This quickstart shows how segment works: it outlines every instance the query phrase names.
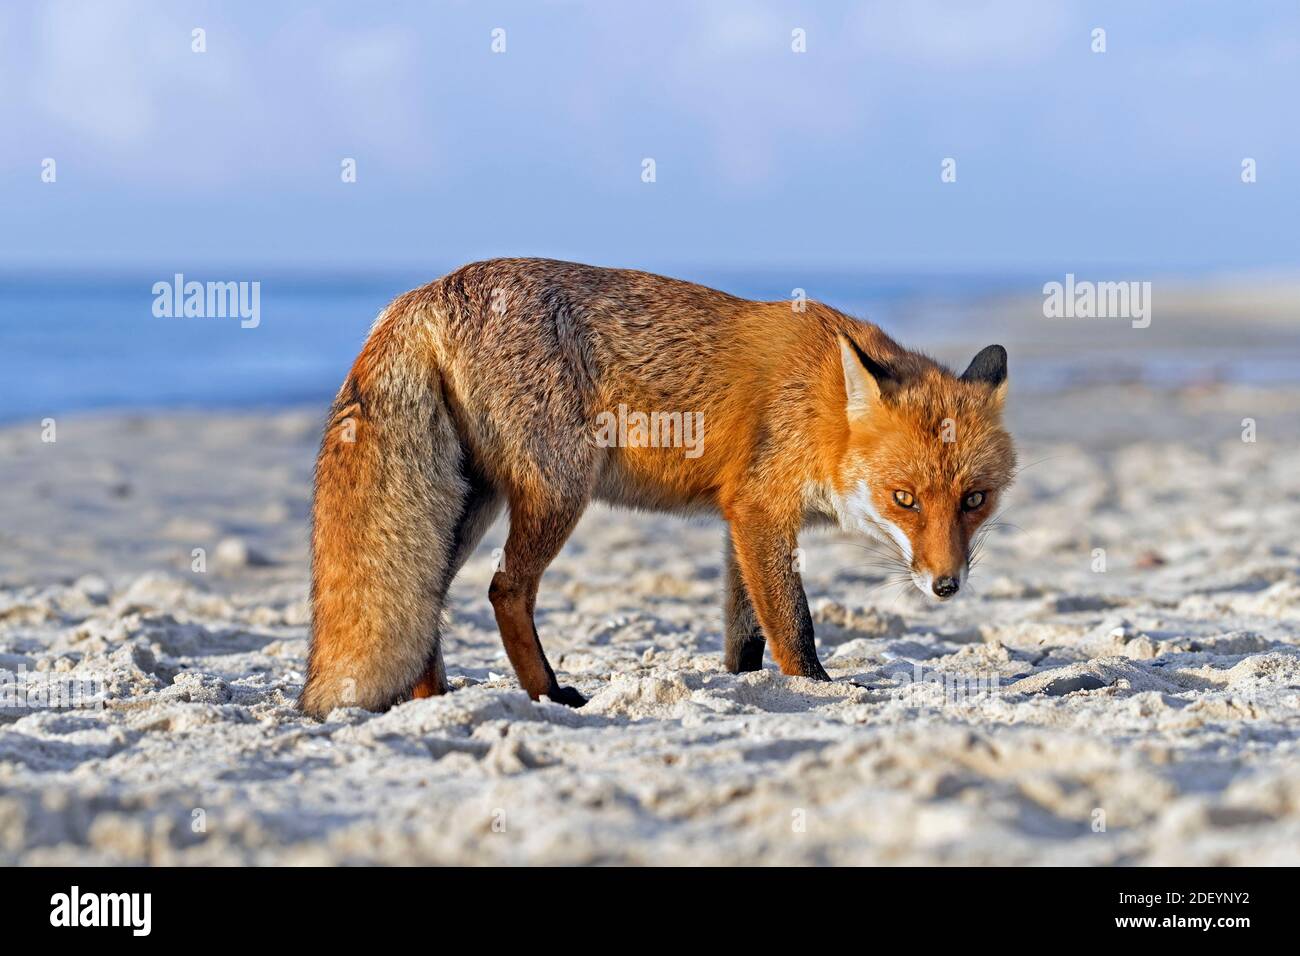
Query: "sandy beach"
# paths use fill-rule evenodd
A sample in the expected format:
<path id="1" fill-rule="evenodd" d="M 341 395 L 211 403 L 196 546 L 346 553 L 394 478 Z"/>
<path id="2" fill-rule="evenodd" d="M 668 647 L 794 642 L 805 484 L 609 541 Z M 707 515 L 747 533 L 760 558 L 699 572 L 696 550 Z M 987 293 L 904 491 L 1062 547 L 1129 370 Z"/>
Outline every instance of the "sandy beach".
<path id="1" fill-rule="evenodd" d="M 581 711 L 529 700 L 518 688 L 498 639 L 486 591 L 503 526 L 493 529 L 452 589 L 446 656 L 455 692 L 377 714 L 341 709 L 321 724 L 295 713 L 307 649 L 306 544 L 311 468 L 322 409 L 234 414 L 81 415 L 58 419 L 53 443 L 35 421 L 0 429 L 0 668 L 36 681 L 82 681 L 103 696 L 76 708 L 10 699 L 0 711 L 0 862 L 7 864 L 424 863 L 1297 864 L 1300 852 L 1300 389 L 1209 386 L 1096 385 L 1011 400 L 1010 419 L 1026 466 L 967 595 L 944 607 L 884 586 L 859 542 L 839 533 L 807 534 L 805 580 L 831 685 L 765 671 L 736 677 L 721 670 L 720 524 L 592 510 L 545 578 L 538 611 L 542 640 L 561 675 L 592 699 Z M 1243 441 L 1243 418 L 1255 420 L 1255 441 Z"/>

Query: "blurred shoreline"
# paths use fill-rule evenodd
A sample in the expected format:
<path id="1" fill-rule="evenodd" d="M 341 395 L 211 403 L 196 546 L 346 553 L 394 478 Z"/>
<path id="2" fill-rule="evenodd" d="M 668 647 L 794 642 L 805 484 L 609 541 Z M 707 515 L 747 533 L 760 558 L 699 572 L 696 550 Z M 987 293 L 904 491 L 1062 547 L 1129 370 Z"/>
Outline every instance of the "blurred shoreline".
<path id="1" fill-rule="evenodd" d="M 400 271 L 349 276 L 290 272 L 261 279 L 263 319 L 257 328 L 244 329 L 236 318 L 157 318 L 151 312 L 150 277 L 142 275 L 0 276 L 0 354 L 9 395 L 0 422 L 94 410 L 151 414 L 187 409 L 246 411 L 327 403 L 344 377 L 374 318 L 395 295 L 440 275 Z M 857 317 L 878 323 L 905 344 L 959 367 L 981 346 L 997 340 L 1010 350 L 1015 387 L 1027 395 L 1106 383 L 1168 388 L 1222 384 L 1282 385 L 1300 383 L 1300 279 L 1274 275 L 1154 280 L 1151 327 L 1133 329 L 1126 318 L 1044 318 L 1042 284 L 1060 276 L 822 274 L 794 271 L 696 270 L 679 271 L 680 276 L 756 300 L 789 297 L 795 289 Z M 195 274 L 196 279 L 244 279 L 252 273 Z"/>

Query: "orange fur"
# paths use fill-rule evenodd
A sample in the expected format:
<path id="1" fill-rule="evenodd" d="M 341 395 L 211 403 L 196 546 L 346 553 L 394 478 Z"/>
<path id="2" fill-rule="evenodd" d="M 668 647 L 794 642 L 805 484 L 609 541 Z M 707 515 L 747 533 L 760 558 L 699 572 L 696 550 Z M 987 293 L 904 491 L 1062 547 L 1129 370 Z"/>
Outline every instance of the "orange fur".
<path id="1" fill-rule="evenodd" d="M 508 654 L 527 693 L 580 704 L 582 695 L 557 683 L 537 636 L 532 616 L 540 578 L 592 498 L 639 509 L 719 513 L 728 523 L 727 665 L 734 670 L 757 667 L 766 641 L 783 672 L 826 679 L 815 652 L 806 598 L 791 559 L 802 526 L 825 519 L 890 539 L 909 555 L 913 575 L 951 576 L 969 552 L 971 538 L 1010 479 L 1015 453 L 999 419 L 1004 388 L 984 364 L 959 378 L 924 356 L 904 349 L 878 329 L 820 304 L 756 303 L 671 278 L 543 260 L 497 260 L 468 266 L 395 300 L 377 322 L 335 403 L 318 460 L 313 535 L 313 638 L 303 710 L 321 716 L 342 703 L 381 709 L 398 700 L 446 690 L 437 629 L 448 584 L 504 503 L 511 513 L 503 566 L 492 579 L 491 598 Z M 606 447 L 593 440 L 595 421 L 621 406 L 645 412 L 701 413 L 704 425 L 702 454 L 692 457 L 673 447 Z M 904 488 L 924 502 L 919 511 L 899 509 L 891 495 Z M 989 497 L 979 512 L 961 510 L 962 498 L 977 489 Z M 855 366 L 844 357 L 852 347 L 866 364 Z M 343 440 L 347 421 L 357 440 Z"/>

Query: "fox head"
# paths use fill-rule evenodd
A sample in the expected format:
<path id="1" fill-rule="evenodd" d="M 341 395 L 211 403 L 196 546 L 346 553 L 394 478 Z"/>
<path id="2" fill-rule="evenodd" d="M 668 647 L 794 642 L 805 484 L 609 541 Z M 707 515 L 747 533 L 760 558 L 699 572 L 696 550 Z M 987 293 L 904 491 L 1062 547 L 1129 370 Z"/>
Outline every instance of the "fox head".
<path id="1" fill-rule="evenodd" d="M 979 352 L 960 377 L 925 359 L 901 361 L 893 366 L 876 362 L 848 338 L 840 337 L 849 437 L 836 480 L 836 507 L 842 526 L 867 533 L 883 542 L 891 560 L 929 597 L 943 601 L 955 596 L 966 583 L 978 529 L 996 512 L 1000 497 L 1012 480 L 1016 458 L 1013 444 L 1001 421 L 1007 382 L 1007 351 L 994 344 Z"/>

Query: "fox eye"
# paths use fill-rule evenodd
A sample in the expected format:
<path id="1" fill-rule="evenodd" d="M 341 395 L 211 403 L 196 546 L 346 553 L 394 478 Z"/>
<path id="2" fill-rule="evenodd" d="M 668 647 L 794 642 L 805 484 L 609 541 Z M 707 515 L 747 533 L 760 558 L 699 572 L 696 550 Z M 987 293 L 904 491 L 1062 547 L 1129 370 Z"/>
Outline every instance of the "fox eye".
<path id="1" fill-rule="evenodd" d="M 962 506 L 964 511 L 973 511 L 981 507 L 985 500 L 985 492 L 976 491 L 969 494 L 963 499 Z"/>
<path id="2" fill-rule="evenodd" d="M 893 496 L 896 503 L 902 507 L 907 508 L 914 508 L 916 503 L 914 497 L 911 493 L 900 490 L 896 490 Z"/>

